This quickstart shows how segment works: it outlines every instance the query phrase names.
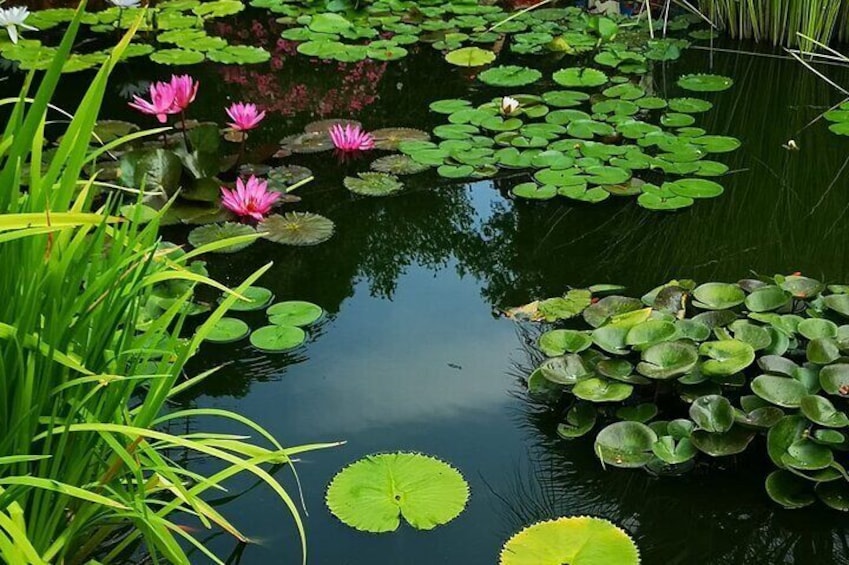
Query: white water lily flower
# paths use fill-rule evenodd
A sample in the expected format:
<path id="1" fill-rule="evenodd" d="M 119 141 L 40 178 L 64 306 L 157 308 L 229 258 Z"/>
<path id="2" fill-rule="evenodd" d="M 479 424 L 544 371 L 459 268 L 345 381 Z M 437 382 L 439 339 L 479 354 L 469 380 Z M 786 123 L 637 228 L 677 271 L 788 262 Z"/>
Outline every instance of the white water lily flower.
<path id="1" fill-rule="evenodd" d="M 139 7 L 141 2 L 138 0 L 109 0 L 110 3 L 119 8 L 123 9 Z"/>
<path id="2" fill-rule="evenodd" d="M 519 101 L 514 98 L 508 96 L 502 97 L 500 110 L 503 115 L 510 115 L 514 113 L 519 109 L 520 105 Z"/>
<path id="3" fill-rule="evenodd" d="M 27 25 L 24 23 L 29 15 L 29 10 L 25 7 L 12 7 L 10 8 L 0 9 L 0 26 L 5 27 L 11 41 L 16 44 L 18 41 L 18 27 L 30 30 L 37 30 L 37 28 Z"/>

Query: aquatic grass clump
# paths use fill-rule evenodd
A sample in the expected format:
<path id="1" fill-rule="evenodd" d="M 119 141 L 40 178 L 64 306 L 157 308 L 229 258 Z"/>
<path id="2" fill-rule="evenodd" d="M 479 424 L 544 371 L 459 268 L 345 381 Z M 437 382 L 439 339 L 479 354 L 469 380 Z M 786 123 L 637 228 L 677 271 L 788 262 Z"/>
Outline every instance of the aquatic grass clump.
<path id="1" fill-rule="evenodd" d="M 118 198 L 95 199 L 94 179 L 85 180 L 84 169 L 103 153 L 129 140 L 121 137 L 97 150 L 89 147 L 108 77 L 128 45 L 138 19 L 95 77 L 52 154 L 44 152 L 47 111 L 84 10 L 81 5 L 39 88 L 30 99 L 27 87 L 10 103 L 10 116 L 0 143 L 0 219 L 0 260 L 16 267 L 0 273 L 0 291 L 13 298 L 0 304 L 0 430 L 0 560 L 6 563 L 119 563 L 139 548 L 154 560 L 189 565 L 189 548 L 213 562 L 221 562 L 183 523 L 183 516 L 228 533 L 239 544 L 250 539 L 204 499 L 206 493 L 231 477 L 246 472 L 267 485 L 291 513 L 305 551 L 305 534 L 297 504 L 265 467 L 291 464 L 291 457 L 329 444 L 285 448 L 258 424 L 224 410 L 175 410 L 167 405 L 174 396 L 204 380 L 205 374 L 187 378 L 183 370 L 204 339 L 216 330 L 225 313 L 269 267 L 262 268 L 232 291 L 193 268 L 194 257 L 258 234 L 216 242 L 184 254 L 159 243 L 158 227 L 162 212 L 140 220 L 142 208 L 136 208 L 129 221 L 114 215 Z M 168 424 L 188 418 L 222 418 L 243 424 L 262 443 L 220 434 L 170 432 Z M 192 335 L 182 332 L 196 284 L 212 285 L 226 296 Z M 174 451 L 189 451 L 219 462 L 207 477 L 185 467 L 173 458 Z M 178 290 L 156 317 L 148 318 L 144 310 L 161 284 Z M 137 137 L 156 134 L 157 130 L 132 134 Z"/>
<path id="2" fill-rule="evenodd" d="M 765 481 L 767 495 L 783 507 L 798 508 L 819 501 L 840 511 L 849 511 L 849 477 L 846 473 L 849 419 L 849 285 L 828 284 L 796 274 L 743 280 L 733 283 L 672 280 L 639 298 L 617 294 L 622 288 L 608 285 L 572 290 L 565 295 L 535 302 L 508 312 L 512 317 L 561 323 L 540 336 L 538 346 L 546 358 L 527 379 L 529 393 L 552 403 L 563 417 L 555 432 L 566 440 L 596 432 L 594 451 L 603 466 L 645 469 L 656 475 L 678 474 L 691 470 L 697 462 L 737 455 L 748 449 L 758 435 L 765 437 L 766 450 L 774 468 Z"/>

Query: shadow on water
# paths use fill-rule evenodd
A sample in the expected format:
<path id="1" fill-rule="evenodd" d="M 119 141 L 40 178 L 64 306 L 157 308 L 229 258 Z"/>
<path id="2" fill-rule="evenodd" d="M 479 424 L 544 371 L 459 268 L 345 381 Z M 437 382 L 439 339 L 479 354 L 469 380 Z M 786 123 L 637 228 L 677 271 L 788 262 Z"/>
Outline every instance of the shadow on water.
<path id="1" fill-rule="evenodd" d="M 676 276 L 733 281 L 748 274 L 799 271 L 830 281 L 849 281 L 849 192 L 844 167 L 849 145 L 812 119 L 839 99 L 836 93 L 795 62 L 717 53 L 713 71 L 735 78 L 734 89 L 711 97 L 716 107 L 698 120 L 710 132 L 740 137 L 743 149 L 721 158 L 736 172 L 722 181 L 727 193 L 676 214 L 658 214 L 615 198 L 591 207 L 560 200 L 537 203 L 512 201 L 506 194 L 523 176 L 452 186 L 432 172 L 407 179 L 408 189 L 394 198 L 356 198 L 341 186 L 343 176 L 367 169 L 367 160 L 339 164 L 330 153 L 286 159 L 313 168 L 317 180 L 300 191 L 304 201 L 295 208 L 321 213 L 336 222 L 335 238 L 315 248 L 288 248 L 261 241 L 237 256 L 209 257 L 210 272 L 225 283 L 236 283 L 267 261 L 275 264 L 262 281 L 281 299 L 308 299 L 327 309 L 306 347 L 284 355 L 264 355 L 245 344 L 204 347 L 192 370 L 227 364 L 204 385 L 179 400 L 186 405 L 232 408 L 266 426 L 285 445 L 346 439 L 346 446 L 305 456 L 299 467 L 308 514 L 311 564 L 490 564 L 509 535 L 530 522 L 563 514 L 601 514 L 633 532 L 649 564 L 847 563 L 846 518 L 822 509 L 791 513 L 777 509 L 762 491 L 766 465 L 757 455 L 722 462 L 684 478 L 655 479 L 637 472 L 600 469 L 588 441 L 565 443 L 554 437 L 554 416 L 527 400 L 515 378 L 533 338 L 491 312 L 594 282 L 617 282 L 639 292 Z M 217 33 L 252 39 L 276 53 L 270 64 L 238 68 L 192 67 L 202 86 L 192 117 L 222 121 L 225 103 L 246 99 L 268 108 L 270 116 L 252 142 L 269 145 L 320 117 L 354 117 L 371 129 L 389 126 L 432 128 L 440 119 L 426 110 L 434 99 L 469 96 L 480 102 L 497 94 L 475 83 L 472 73 L 447 66 L 427 44 L 402 61 L 330 65 L 295 56 L 272 19 L 255 11 L 223 20 Z M 340 525 L 324 508 L 324 488 L 338 469 L 368 453 L 400 449 L 423 451 L 446 459 L 463 471 L 472 486 L 471 504 L 460 518 L 435 532 L 401 531 L 393 535 L 369 536 Z M 266 489 L 235 481 L 226 496 L 228 515 L 258 543 L 242 551 L 223 535 L 210 540 L 213 549 L 244 565 L 299 562 L 298 544 L 289 518 Z M 125 106 L 126 96 L 174 69 L 133 65 L 119 66 L 104 117 L 138 119 Z M 661 95 L 680 96 L 674 77 L 707 68 L 708 53 L 690 49 L 679 62 L 654 69 L 654 87 Z M 262 312 L 243 316 L 253 328 L 263 323 Z M 297 488 L 285 468 L 277 473 L 289 489 Z M 165 235 L 180 242 L 187 230 L 171 228 Z M 790 153 L 781 146 L 792 137 L 802 150 Z M 834 79 L 849 84 L 846 74 L 834 71 Z"/>

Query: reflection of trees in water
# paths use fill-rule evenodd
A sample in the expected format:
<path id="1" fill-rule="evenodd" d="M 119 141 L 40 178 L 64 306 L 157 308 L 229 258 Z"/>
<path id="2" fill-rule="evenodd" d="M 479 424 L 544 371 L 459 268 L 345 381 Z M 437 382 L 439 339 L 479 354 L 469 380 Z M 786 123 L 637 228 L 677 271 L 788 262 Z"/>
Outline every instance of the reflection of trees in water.
<path id="1" fill-rule="evenodd" d="M 532 440 L 528 462 L 519 463 L 511 486 L 495 493 L 503 503 L 497 510 L 501 514 L 506 536 L 532 523 L 565 515 L 593 515 L 608 519 L 628 530 L 640 546 L 644 563 L 664 565 L 702 564 L 706 565 L 843 564 L 849 563 L 849 523 L 844 515 L 820 506 L 794 511 L 779 509 L 763 491 L 763 481 L 770 469 L 763 442 L 755 442 L 746 454 L 701 465 L 682 477 L 652 477 L 639 470 L 610 468 L 603 470 L 593 453 L 594 434 L 569 442 L 559 439 L 554 431 L 564 412 L 546 403 L 528 398 L 522 381 L 540 361 L 539 351 L 526 345 L 525 358 L 516 363 L 513 370 L 517 377 L 516 394 L 524 399 L 523 411 L 516 413 L 517 424 L 527 431 Z M 540 328 L 532 326 L 517 326 L 522 344 L 534 343 Z"/>

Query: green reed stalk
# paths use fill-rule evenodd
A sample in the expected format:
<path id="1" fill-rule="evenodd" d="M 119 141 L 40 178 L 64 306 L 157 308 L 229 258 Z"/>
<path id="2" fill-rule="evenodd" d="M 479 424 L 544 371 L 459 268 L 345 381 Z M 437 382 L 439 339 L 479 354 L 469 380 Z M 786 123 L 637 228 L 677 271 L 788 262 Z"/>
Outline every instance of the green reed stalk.
<path id="1" fill-rule="evenodd" d="M 285 449 L 261 427 L 237 414 L 223 411 L 182 411 L 180 417 L 225 418 L 242 425 L 266 444 L 265 448 L 240 436 L 197 433 L 181 436 L 157 429 L 168 418 L 166 402 L 175 393 L 202 380 L 203 375 L 185 382 L 184 367 L 214 323 L 270 265 L 260 269 L 233 291 L 186 268 L 186 262 L 197 255 L 236 241 L 219 242 L 176 258 L 159 250 L 158 218 L 145 225 L 111 216 L 114 198 L 98 202 L 83 169 L 111 146 L 93 150 L 89 147 L 109 76 L 141 20 L 140 16 L 93 79 L 51 159 L 45 156 L 44 135 L 47 113 L 85 7 L 82 2 L 34 97 L 27 97 L 33 74 L 16 100 L 0 101 L 12 110 L 0 142 L 0 259 L 5 267 L 0 273 L 0 404 L 0 561 L 11 564 L 84 563 L 95 556 L 102 563 L 116 562 L 141 545 L 154 562 L 189 563 L 185 547 L 194 547 L 214 563 L 222 563 L 176 521 L 185 516 L 228 532 L 241 543 L 248 538 L 203 500 L 204 492 L 232 476 L 246 471 L 266 483 L 293 516 L 306 562 L 306 535 L 295 501 L 263 467 L 290 463 L 293 454 L 331 446 L 325 443 Z M 194 284 L 208 284 L 227 292 L 226 299 L 188 340 L 180 335 Z M 157 320 L 144 324 L 141 313 L 154 285 L 171 281 L 188 282 L 186 292 Z M 222 470 L 209 477 L 199 476 L 168 457 L 172 450 L 190 450 L 221 461 Z"/>

